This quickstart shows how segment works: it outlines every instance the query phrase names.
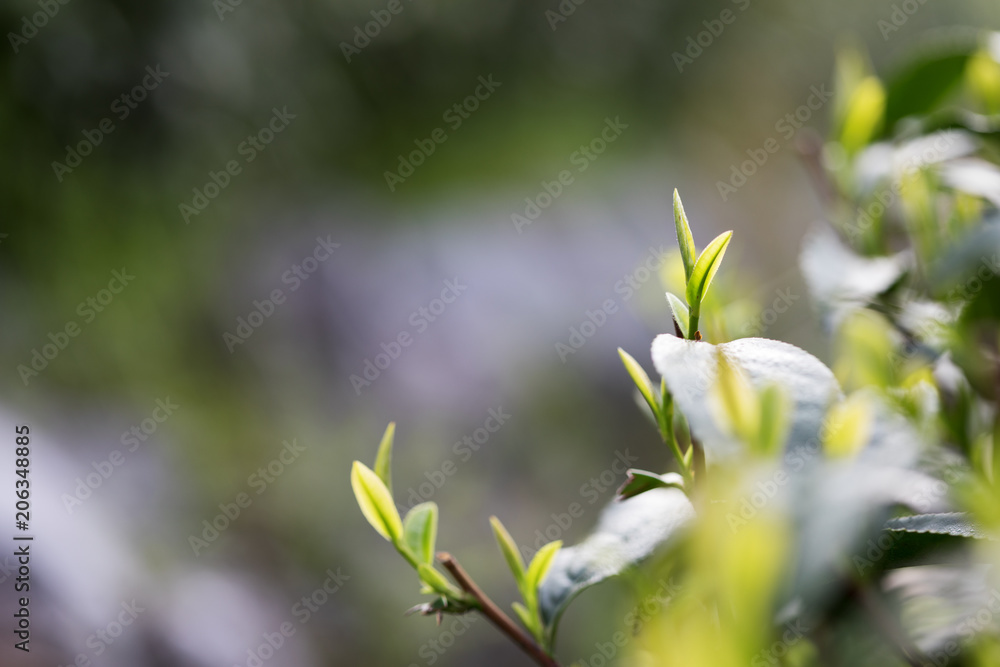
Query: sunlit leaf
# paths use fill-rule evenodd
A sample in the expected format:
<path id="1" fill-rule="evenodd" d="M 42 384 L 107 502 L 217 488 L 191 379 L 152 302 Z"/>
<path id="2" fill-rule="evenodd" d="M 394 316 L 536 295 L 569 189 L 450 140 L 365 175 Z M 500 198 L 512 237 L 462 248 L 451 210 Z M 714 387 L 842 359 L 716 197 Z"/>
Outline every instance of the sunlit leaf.
<path id="1" fill-rule="evenodd" d="M 622 349 L 618 347 L 618 352 L 627 371 L 643 397 L 646 401 L 656 418 L 659 414 L 660 410 L 655 397 L 652 384 L 648 375 L 635 359 Z"/>
<path id="2" fill-rule="evenodd" d="M 840 141 L 849 154 L 853 154 L 873 140 L 881 126 L 885 109 L 885 92 L 880 80 L 874 76 L 869 76 L 860 82 L 851 97 L 840 136 Z"/>
<path id="3" fill-rule="evenodd" d="M 690 281 L 697 257 L 697 252 L 693 236 L 678 192 L 675 188 L 673 195 L 673 206 L 676 235 L 684 267 L 686 280 Z"/>
<path id="4" fill-rule="evenodd" d="M 433 562 L 438 522 L 438 506 L 433 502 L 426 502 L 414 506 L 406 515 L 403 524 L 404 542 L 419 562 L 429 564 Z"/>
<path id="5" fill-rule="evenodd" d="M 492 515 L 490 522 L 498 545 L 519 587 L 523 587 L 525 575 L 525 565 L 519 550 L 514 540 L 498 518 Z"/>
<path id="6" fill-rule="evenodd" d="M 715 238 L 704 250 L 699 257 L 693 269 L 687 285 L 686 296 L 689 305 L 694 313 L 698 311 L 712 281 L 720 266 L 725 253 L 732 236 L 732 231 L 727 231 Z"/>
<path id="7" fill-rule="evenodd" d="M 654 339 L 652 353 L 655 366 L 666 381 L 677 407 L 686 416 L 692 435 L 702 443 L 709 464 L 741 451 L 740 441 L 720 426 L 709 397 L 717 378 L 718 352 L 722 352 L 731 363 L 738 365 L 756 391 L 762 391 L 772 385 L 778 385 L 791 401 L 788 419 L 787 450 L 819 442 L 819 435 L 829 405 L 841 397 L 839 387 L 831 371 L 822 362 L 799 348 L 782 342 L 758 338 L 742 339 L 716 346 L 706 342 L 685 340 L 665 334 Z"/>
<path id="8" fill-rule="evenodd" d="M 386 539 L 393 542 L 398 542 L 402 535 L 402 523 L 390 493 L 381 479 L 370 469 L 359 461 L 355 461 L 352 468 L 351 477 L 351 484 L 357 501 L 365 517 L 375 530 Z"/>
<path id="9" fill-rule="evenodd" d="M 674 321 L 676 322 L 684 338 L 689 338 L 689 326 L 690 316 L 688 307 L 681 299 L 669 292 L 666 292 L 666 297 L 670 307 Z"/>
<path id="10" fill-rule="evenodd" d="M 395 429 L 395 422 L 390 422 L 387 427 L 382 438 L 378 449 L 374 467 L 374 471 L 383 482 L 388 490 L 392 493 L 391 472 L 391 461 Z"/>

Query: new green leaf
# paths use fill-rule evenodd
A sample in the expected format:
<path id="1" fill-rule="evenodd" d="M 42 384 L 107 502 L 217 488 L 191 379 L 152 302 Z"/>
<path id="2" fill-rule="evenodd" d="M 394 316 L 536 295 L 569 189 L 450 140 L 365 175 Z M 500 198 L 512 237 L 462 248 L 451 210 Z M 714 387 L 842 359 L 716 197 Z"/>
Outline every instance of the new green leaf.
<path id="1" fill-rule="evenodd" d="M 536 622 L 530 611 L 522 604 L 518 602 L 514 602 L 512 606 L 517 615 L 526 628 L 534 635 L 538 635 L 538 630 Z"/>
<path id="2" fill-rule="evenodd" d="M 686 297 L 693 313 L 700 313 L 700 305 L 706 294 L 711 282 L 718 270 L 732 236 L 732 231 L 727 231 L 715 238 L 705 249 L 698 258 L 687 284 Z"/>
<path id="3" fill-rule="evenodd" d="M 421 581 L 436 592 L 442 595 L 450 597 L 456 596 L 458 592 L 447 580 L 442 574 L 429 565 L 421 562 L 418 566 L 418 571 Z"/>
<path id="4" fill-rule="evenodd" d="M 555 541 L 547 544 L 540 549 L 535 555 L 528 568 L 525 579 L 526 588 L 534 593 L 544 579 L 552 564 L 553 559 L 562 546 L 562 541 Z"/>
<path id="5" fill-rule="evenodd" d="M 438 508 L 435 502 L 425 502 L 415 506 L 407 513 L 403 525 L 404 540 L 407 546 L 420 563 L 432 564 L 437 533 L 438 517 Z"/>
<path id="6" fill-rule="evenodd" d="M 667 291 L 666 297 L 671 309 L 673 317 L 679 328 L 684 338 L 689 338 L 689 326 L 690 316 L 688 307 L 682 300 L 671 293 Z"/>
<path id="7" fill-rule="evenodd" d="M 390 493 L 392 489 L 391 476 L 391 459 L 395 429 L 395 422 L 390 422 L 385 431 L 380 443 L 377 454 L 374 467 L 374 471 L 383 482 Z"/>
<path id="8" fill-rule="evenodd" d="M 352 468 L 351 477 L 351 484 L 357 501 L 364 516 L 377 532 L 386 539 L 395 543 L 399 541 L 403 532 L 401 520 L 390 493 L 380 477 L 361 462 L 355 461 Z"/>
<path id="9" fill-rule="evenodd" d="M 497 517 L 491 516 L 490 521 L 499 547 L 519 587 L 523 587 L 525 575 L 525 564 L 514 540 Z"/>
<path id="10" fill-rule="evenodd" d="M 650 379 L 644 369 L 640 366 L 637 361 L 622 349 L 618 348 L 619 354 L 627 371 L 652 411 L 655 418 L 659 415 L 659 408 L 653 392 L 653 388 Z"/>
<path id="11" fill-rule="evenodd" d="M 680 197 L 675 188 L 673 195 L 673 205 L 675 226 L 678 243 L 685 270 L 685 277 L 689 282 L 695 265 L 697 254 L 696 248 L 690 228 Z"/>

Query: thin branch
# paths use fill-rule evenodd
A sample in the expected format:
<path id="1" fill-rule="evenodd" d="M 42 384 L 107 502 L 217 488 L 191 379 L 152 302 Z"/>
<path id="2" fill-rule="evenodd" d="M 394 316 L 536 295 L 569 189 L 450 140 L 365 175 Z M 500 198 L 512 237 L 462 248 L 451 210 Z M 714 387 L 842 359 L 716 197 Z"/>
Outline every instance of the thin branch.
<path id="1" fill-rule="evenodd" d="M 452 576 L 462 589 L 470 595 L 478 602 L 481 612 L 504 634 L 512 640 L 537 663 L 543 667 L 560 667 L 558 662 L 538 645 L 481 590 L 452 556 L 446 552 L 437 553 L 437 559 Z"/>

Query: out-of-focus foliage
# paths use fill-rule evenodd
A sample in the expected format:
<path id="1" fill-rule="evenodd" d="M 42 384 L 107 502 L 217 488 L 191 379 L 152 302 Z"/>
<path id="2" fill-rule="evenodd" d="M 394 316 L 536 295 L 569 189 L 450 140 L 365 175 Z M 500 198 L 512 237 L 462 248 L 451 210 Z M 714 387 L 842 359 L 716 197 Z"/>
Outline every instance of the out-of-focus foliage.
<path id="1" fill-rule="evenodd" d="M 565 605 L 587 588 L 614 575 L 633 573 L 638 582 L 630 634 L 618 633 L 604 657 L 623 651 L 629 664 L 690 666 L 994 664 L 1000 647 L 1000 580 L 996 573 L 1000 546 L 1000 287 L 1000 33 L 967 31 L 919 47 L 913 60 L 883 82 L 862 52 L 845 48 L 836 59 L 837 92 L 831 135 L 819 155 L 816 187 L 827 200 L 829 220 L 806 239 L 801 265 L 834 346 L 832 369 L 794 345 L 758 338 L 727 340 L 723 281 L 714 298 L 708 288 L 732 234 L 720 235 L 698 258 L 685 209 L 675 194 L 674 209 L 680 254 L 663 269 L 676 330 L 653 341 L 652 361 L 662 378 L 658 388 L 635 358 L 619 354 L 680 473 L 634 471 L 589 538 L 558 553 L 539 592 L 550 641 Z"/>

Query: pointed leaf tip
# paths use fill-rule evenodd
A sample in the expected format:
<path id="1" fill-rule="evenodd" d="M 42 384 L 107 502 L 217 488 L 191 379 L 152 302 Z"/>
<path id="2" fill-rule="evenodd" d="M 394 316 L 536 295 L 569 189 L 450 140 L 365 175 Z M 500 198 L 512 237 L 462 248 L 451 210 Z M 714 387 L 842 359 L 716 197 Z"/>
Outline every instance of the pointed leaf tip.
<path id="1" fill-rule="evenodd" d="M 676 234 L 684 267 L 686 280 L 690 281 L 696 261 L 697 251 L 686 215 L 678 192 L 675 188 L 673 195 L 673 206 Z"/>
<path id="2" fill-rule="evenodd" d="M 659 407 L 654 396 L 653 387 L 648 375 L 635 359 L 621 348 L 618 348 L 619 355 L 627 371 L 638 389 L 652 411 L 654 417 L 658 417 L 659 413 Z"/>
<path id="3" fill-rule="evenodd" d="M 683 338 L 689 338 L 689 329 L 690 315 L 688 307 L 681 299 L 669 292 L 666 292 L 666 297 L 672 313 L 674 321 L 676 322 Z"/>
<path id="4" fill-rule="evenodd" d="M 727 231 L 715 238 L 700 255 L 695 265 L 691 278 L 687 284 L 686 297 L 692 313 L 700 313 L 700 306 L 706 295 L 709 287 L 718 270 L 732 236 L 733 231 Z"/>
<path id="5" fill-rule="evenodd" d="M 521 555 L 515 542 L 500 520 L 495 516 L 491 516 L 490 521 L 497 543 L 519 587 L 523 587 L 525 575 L 525 564 Z"/>
<path id="6" fill-rule="evenodd" d="M 391 476 L 391 460 L 395 429 L 395 422 L 390 422 L 385 431 L 380 442 L 374 466 L 374 471 L 383 482 L 390 493 L 392 489 Z"/>

